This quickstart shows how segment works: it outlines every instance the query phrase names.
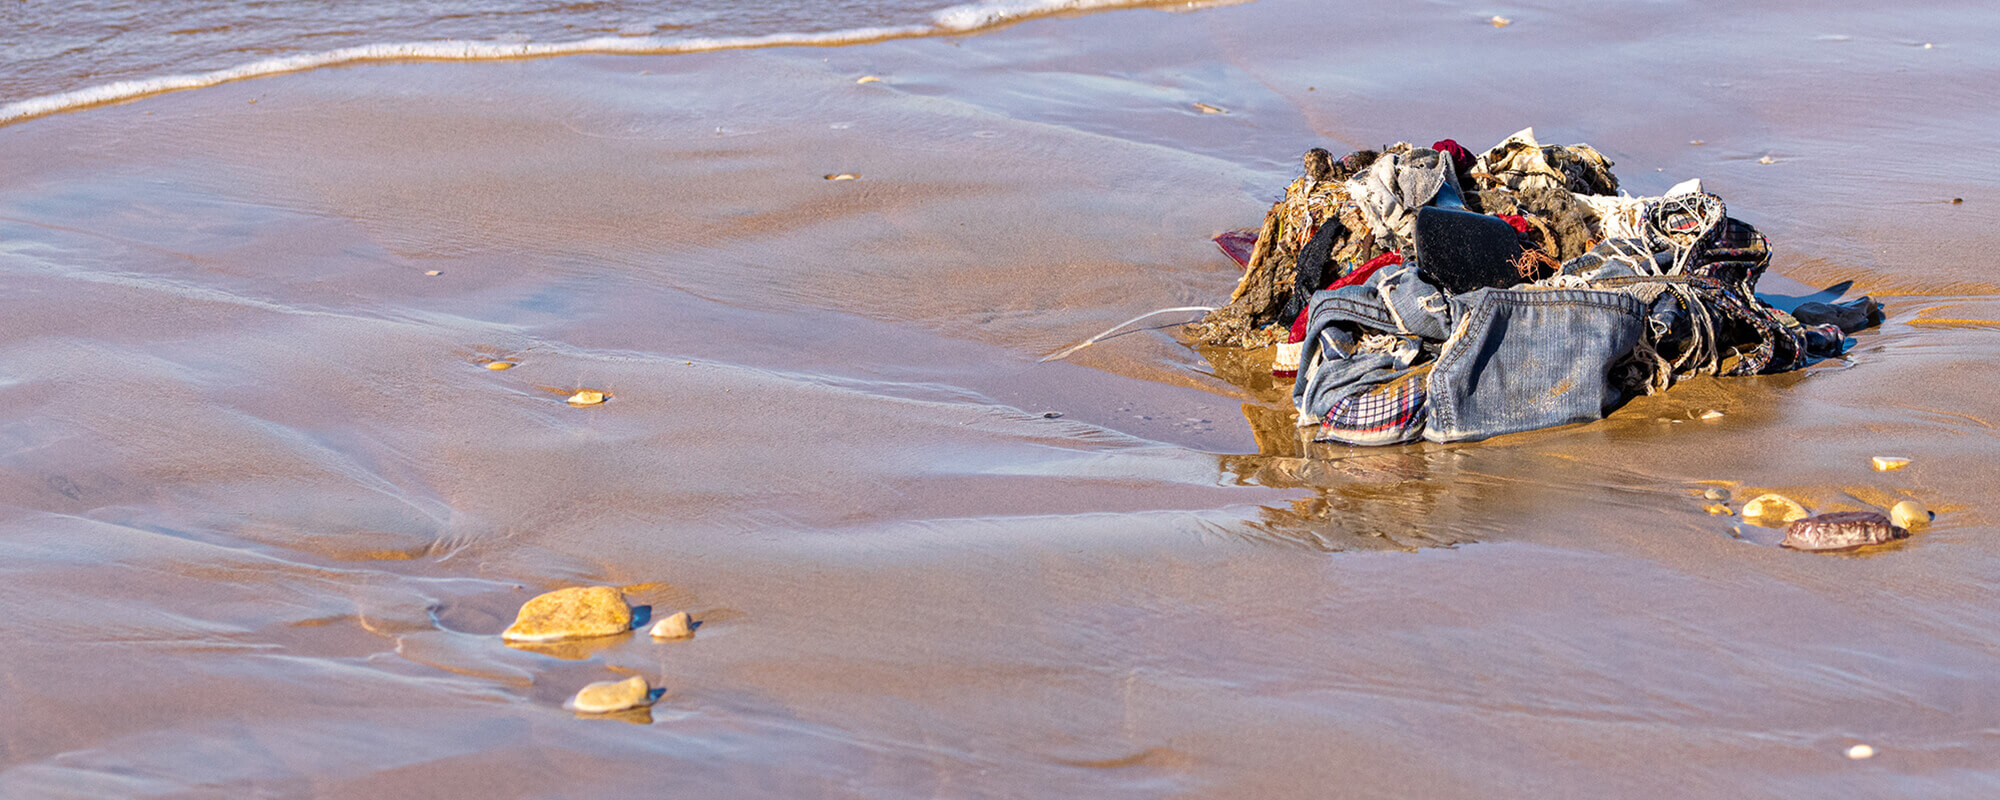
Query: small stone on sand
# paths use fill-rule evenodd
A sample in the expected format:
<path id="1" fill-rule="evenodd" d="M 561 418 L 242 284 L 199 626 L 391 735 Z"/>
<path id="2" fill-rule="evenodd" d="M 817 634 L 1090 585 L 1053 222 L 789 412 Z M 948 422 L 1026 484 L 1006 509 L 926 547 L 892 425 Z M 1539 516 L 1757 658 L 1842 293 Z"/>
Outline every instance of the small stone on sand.
<path id="1" fill-rule="evenodd" d="M 693 635 L 693 621 L 689 612 L 683 611 L 674 614 L 660 621 L 653 626 L 650 631 L 651 636 L 658 639 L 679 639 L 688 638 Z"/>
<path id="2" fill-rule="evenodd" d="M 1757 163 L 1767 165 L 1776 163 L 1776 160 L 1772 157 L 1767 155 L 1760 158 Z"/>
<path id="3" fill-rule="evenodd" d="M 1704 498 L 1712 501 L 1721 502 L 1726 502 L 1731 498 L 1731 494 L 1729 490 L 1717 487 L 1712 487 L 1703 492 Z"/>
<path id="4" fill-rule="evenodd" d="M 1227 113 L 1224 109 L 1206 103 L 1196 102 L 1192 106 L 1203 114 L 1222 114 Z"/>
<path id="5" fill-rule="evenodd" d="M 485 364 L 485 368 L 495 371 L 503 371 L 511 368 L 516 365 L 512 362 L 501 360 L 495 360 Z"/>
<path id="6" fill-rule="evenodd" d="M 425 275 L 433 277 L 439 276 L 443 273 L 439 270 L 430 270 L 425 272 Z"/>
<path id="7" fill-rule="evenodd" d="M 1701 146 L 1705 145 L 1705 140 L 1696 139 L 1694 140 L 1690 140 L 1689 144 L 1693 146 Z"/>
<path id="8" fill-rule="evenodd" d="M 832 173 L 824 176 L 825 180 L 834 181 L 856 180 L 861 176 L 853 173 Z"/>
<path id="9" fill-rule="evenodd" d="M 1711 515 L 1730 515 L 1733 513 L 1726 505 L 1716 504 L 1708 505 L 1706 509 Z"/>
<path id="10" fill-rule="evenodd" d="M 1774 521 L 1783 524 L 1788 524 L 1811 516 L 1802 505 L 1792 499 L 1776 494 L 1762 494 L 1744 504 L 1742 511 L 1743 517 L 1767 522 Z"/>
<path id="11" fill-rule="evenodd" d="M 1848 748 L 1845 752 L 1846 757 L 1855 760 L 1864 760 L 1870 758 L 1875 755 L 1876 751 L 1872 746 L 1865 744 L 1857 744 Z"/>
<path id="12" fill-rule="evenodd" d="M 502 633 L 504 640 L 522 642 L 546 642 L 611 635 L 628 631 L 632 624 L 632 612 L 619 590 L 608 586 L 570 587 L 549 592 L 531 599 L 520 608 L 516 621 Z"/>
<path id="13" fill-rule="evenodd" d="M 606 401 L 607 395 L 600 391 L 586 389 L 578 391 L 566 399 L 567 403 L 578 407 L 600 404 Z"/>
<path id="14" fill-rule="evenodd" d="M 1889 517 L 1892 524 L 1896 526 L 1912 530 L 1928 525 L 1932 519 L 1931 515 L 1927 508 L 1920 502 L 1906 499 L 1898 502 L 1891 509 Z"/>
<path id="15" fill-rule="evenodd" d="M 599 681 L 585 686 L 566 704 L 567 708 L 578 712 L 598 714 L 620 711 L 644 705 L 651 695 L 651 688 L 643 676 L 635 676 L 621 681 Z"/>
<path id="16" fill-rule="evenodd" d="M 880 77 L 871 75 L 860 77 L 856 82 L 858 84 L 865 84 L 879 82 L 882 80 Z"/>
<path id="17" fill-rule="evenodd" d="M 1890 471 L 1900 469 L 1911 463 L 1911 459 L 1906 457 L 1888 456 L 1877 456 L 1872 458 L 1872 467 L 1878 471 Z"/>
<path id="18" fill-rule="evenodd" d="M 1495 28 L 1504 28 L 1511 24 L 1513 20 L 1496 15 L 1492 17 L 1487 21 Z"/>
<path id="19" fill-rule="evenodd" d="M 1707 421 L 1711 421 L 1723 418 L 1725 413 L 1718 410 L 1710 410 L 1700 414 L 1700 419 Z"/>
<path id="20" fill-rule="evenodd" d="M 1908 530 L 1892 524 L 1888 518 L 1876 512 L 1859 511 L 1830 513 L 1795 521 L 1788 526 L 1786 538 L 1780 544 L 1788 548 L 1810 551 L 1831 551 L 1848 550 L 1888 542 L 1909 536 Z"/>

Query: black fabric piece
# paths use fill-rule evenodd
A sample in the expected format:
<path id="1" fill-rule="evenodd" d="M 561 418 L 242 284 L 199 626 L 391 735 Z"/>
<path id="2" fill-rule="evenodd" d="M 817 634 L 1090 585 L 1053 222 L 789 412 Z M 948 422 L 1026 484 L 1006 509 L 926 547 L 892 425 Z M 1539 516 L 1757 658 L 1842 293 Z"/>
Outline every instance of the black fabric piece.
<path id="1" fill-rule="evenodd" d="M 1523 252 L 1515 229 L 1505 221 L 1488 215 L 1429 206 L 1418 210 L 1415 220 L 1414 244 L 1415 262 L 1419 277 L 1449 293 L 1459 294 L 1482 288 L 1508 288 L 1521 282 L 1522 278 L 1514 263 Z"/>
<path id="2" fill-rule="evenodd" d="M 1346 230 L 1338 219 L 1328 219 L 1299 253 L 1294 288 L 1280 314 L 1278 323 L 1289 326 L 1306 307 L 1313 293 L 1325 287 L 1330 280 L 1327 274 L 1332 254 Z"/>
<path id="3" fill-rule="evenodd" d="M 1853 300 L 1831 304 L 1813 301 L 1802 303 L 1791 312 L 1794 319 L 1805 325 L 1812 326 L 1826 324 L 1833 324 L 1847 334 L 1880 324 L 1884 318 L 1880 305 L 1865 295 Z"/>

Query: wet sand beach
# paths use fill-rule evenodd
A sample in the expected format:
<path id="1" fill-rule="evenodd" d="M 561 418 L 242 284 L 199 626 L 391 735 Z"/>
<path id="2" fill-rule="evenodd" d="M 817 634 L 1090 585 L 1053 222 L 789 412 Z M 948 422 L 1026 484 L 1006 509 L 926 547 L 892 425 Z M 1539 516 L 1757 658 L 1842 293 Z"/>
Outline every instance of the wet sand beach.
<path id="1" fill-rule="evenodd" d="M 2000 150 L 2000 11 L 1970 5 L 1612 4 L 1574 11 L 1455 3 L 1363 8 L 1262 0 L 1043 17 L 973 34 L 698 53 L 366 64 L 281 74 L 0 125 L 0 764 L 0 797 L 1989 797 L 2000 791 L 1999 480 L 2000 188 L 1985 155 Z M 1336 151 L 1450 137 L 1478 151 L 1531 124 L 1543 142 L 1594 144 L 1635 196 L 1696 177 L 1770 237 L 1777 258 L 1761 289 L 1779 301 L 1871 295 L 1888 306 L 1884 325 L 1855 335 L 1849 354 L 1788 375 L 1694 380 L 1593 423 L 1452 445 L 1300 449 L 1267 355 L 1190 348 L 1167 316 L 1052 363 L 1038 360 L 1148 309 L 1223 302 L 1240 273 L 1208 239 L 1258 222 L 1313 145 Z M 1816 511 L 1880 510 L 1911 497 L 1937 513 L 1913 538 L 1851 555 L 1787 551 L 1776 531 L 1705 511 L 1704 489 L 1786 493 Z M 541 591 L 613 585 L 657 619 L 685 609 L 700 623 L 693 637 L 509 646 L 499 633 Z M 561 706 L 583 685 L 634 675 L 667 690 L 642 724 L 579 718 Z M 593 407 L 564 402 L 581 388 L 609 396 Z"/>

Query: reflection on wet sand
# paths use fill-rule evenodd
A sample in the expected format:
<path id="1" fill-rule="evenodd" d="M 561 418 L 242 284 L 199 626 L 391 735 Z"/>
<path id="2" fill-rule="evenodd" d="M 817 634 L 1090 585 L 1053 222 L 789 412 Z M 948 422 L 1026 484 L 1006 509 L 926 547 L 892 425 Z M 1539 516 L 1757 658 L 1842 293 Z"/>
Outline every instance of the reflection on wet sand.
<path id="1" fill-rule="evenodd" d="M 1360 448 L 1310 441 L 1311 430 L 1295 426 L 1296 415 L 1289 402 L 1290 381 L 1269 373 L 1270 349 L 1199 348 L 1217 376 L 1245 389 L 1255 399 L 1240 406 L 1259 447 L 1255 454 L 1221 454 L 1216 457 L 1224 478 L 1237 484 L 1308 490 L 1314 494 L 1281 507 L 1265 507 L 1236 534 L 1245 540 L 1299 546 L 1321 551 L 1407 549 L 1460 544 L 1476 540 L 1473 529 L 1463 523 L 1463 508 L 1479 506 L 1481 482 L 1458 474 L 1458 447 L 1417 444 L 1378 448 Z"/>

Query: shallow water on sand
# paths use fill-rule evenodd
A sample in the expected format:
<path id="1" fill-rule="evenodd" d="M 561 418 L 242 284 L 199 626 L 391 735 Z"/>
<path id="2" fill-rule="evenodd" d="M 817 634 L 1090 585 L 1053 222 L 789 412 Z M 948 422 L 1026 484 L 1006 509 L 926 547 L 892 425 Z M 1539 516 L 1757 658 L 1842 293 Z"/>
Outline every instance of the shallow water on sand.
<path id="1" fill-rule="evenodd" d="M 1988 796 L 2000 787 L 2000 626 L 1989 612 L 2000 578 L 1994 523 L 2000 288 L 1987 269 L 2000 190 L 1972 156 L 1995 149 L 1991 10 L 1740 7 L 1726 25 L 1681 3 L 1573 13 L 1451 4 L 1329 13 L 1309 0 L 1267 0 L 1185 14 L 1140 10 L 1029 22 L 974 37 L 672 55 L 366 65 L 229 84 L 0 126 L 0 445 L 0 795 L 11 796 L 1134 796 Z M 1254 357 L 1186 348 L 1167 324 L 1116 337 L 1058 363 L 1036 360 L 1146 309 L 1220 301 L 1237 275 L 1206 238 L 1256 221 L 1306 150 L 1452 137 L 1480 148 L 1532 123 L 1545 142 L 1591 141 L 1637 195 L 1697 176 L 1772 238 L 1779 257 L 1765 290 L 1788 297 L 1871 294 L 1889 305 L 1889 323 L 1856 336 L 1850 356 L 1786 376 L 1694 381 L 1593 423 L 1464 445 L 1300 452 L 1281 395 Z M 1877 553 L 1825 556 L 1777 549 L 1775 533 L 1703 511 L 1707 486 L 1789 492 L 1819 511 L 1879 507 L 1914 496 L 1939 513 L 1931 528 Z M 687 609 L 705 623 L 688 642 L 619 637 L 560 649 L 510 649 L 496 635 L 533 593 L 582 582 L 617 585 L 657 615 Z M 573 718 L 559 706 L 580 685 L 629 673 L 668 689 L 646 726 Z M 578 387 L 611 394 L 591 409 L 562 402 Z M 1874 473 L 1872 455 L 1913 456 L 1903 471 Z"/>

